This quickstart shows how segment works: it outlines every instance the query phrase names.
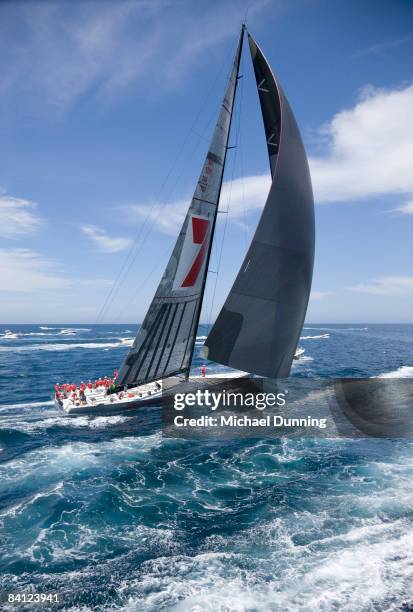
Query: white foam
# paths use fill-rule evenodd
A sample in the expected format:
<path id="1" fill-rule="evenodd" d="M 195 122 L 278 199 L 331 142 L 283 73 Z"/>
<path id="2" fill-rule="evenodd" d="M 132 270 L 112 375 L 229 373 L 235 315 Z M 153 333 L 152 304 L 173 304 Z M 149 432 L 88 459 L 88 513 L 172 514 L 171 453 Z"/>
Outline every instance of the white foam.
<path id="1" fill-rule="evenodd" d="M 364 519 L 351 517 L 354 523 L 330 536 L 331 517 L 327 508 L 314 512 L 296 510 L 291 517 L 281 516 L 230 536 L 211 536 L 205 543 L 209 550 L 195 556 L 179 555 L 159 557 L 143 563 L 141 577 L 126 577 L 120 593 L 129 598 L 126 609 L 131 611 L 137 608 L 144 610 L 167 608 L 182 612 L 227 610 L 243 612 L 247 610 L 277 610 L 309 612 L 338 609 L 358 611 L 362 610 L 383 609 L 387 600 L 402 601 L 408 594 L 413 577 L 410 552 L 413 544 L 413 531 L 407 520 L 383 521 L 380 515 Z M 350 502 L 350 516 L 354 505 L 364 501 L 364 496 L 350 495 L 348 499 L 338 500 L 343 504 L 341 518 L 347 517 L 345 501 Z M 135 591 L 146 593 L 140 607 L 134 596 Z M 307 541 L 306 534 L 312 536 Z"/>
<path id="2" fill-rule="evenodd" d="M 128 345 L 126 346 L 131 346 L 133 343 L 133 338 L 119 338 L 121 344 Z"/>
<path id="3" fill-rule="evenodd" d="M 302 328 L 305 330 L 316 330 L 333 332 L 350 331 L 367 331 L 369 327 L 346 327 L 348 328 L 340 327 L 331 328 L 329 327 L 320 327 L 306 326 Z"/>
<path id="4" fill-rule="evenodd" d="M 317 542 L 308 546 L 295 543 L 289 526 L 282 520 L 277 520 L 272 533 L 262 530 L 259 538 L 249 537 L 257 534 L 244 532 L 236 547 L 240 552 L 208 552 L 191 556 L 180 555 L 159 557 L 142 564 L 142 577 L 125 577 L 120 593 L 129 598 L 125 610 L 148 610 L 166 608 L 182 612 L 210 612 L 229 610 L 236 612 L 274 610 L 310 612 L 332 610 L 365 610 L 384 609 L 386 600 L 403 601 L 413 578 L 410 552 L 413 542 L 413 531 L 402 525 L 392 531 L 385 526 L 383 530 L 357 534 L 354 541 L 350 530 L 348 540 L 336 549 L 322 550 L 324 540 L 319 541 L 321 548 L 313 552 Z M 262 555 L 249 558 L 245 542 L 268 543 Z M 146 593 L 144 602 L 133 597 L 136 590 Z M 321 528 L 327 516 L 319 516 Z M 222 541 L 228 550 L 229 541 Z"/>
<path id="5" fill-rule="evenodd" d="M 91 342 L 87 343 L 47 344 L 30 345 L 14 347 L 12 351 L 17 352 L 49 351 L 64 351 L 76 349 L 97 349 L 118 348 L 122 346 L 131 346 L 133 341 L 131 338 L 121 338 L 117 342 L 103 343 Z M 0 347 L 0 352 L 8 352 L 12 350 L 7 347 Z"/>
<path id="6" fill-rule="evenodd" d="M 89 420 L 88 424 L 90 428 L 101 428 L 107 425 L 121 424 L 128 421 L 131 417 L 127 416 L 116 415 L 112 416 L 105 416 L 95 417 Z M 76 420 L 78 419 L 73 419 Z"/>
<path id="7" fill-rule="evenodd" d="M 54 404 L 54 402 L 52 401 L 45 401 L 41 402 L 24 403 L 12 404 L 6 404 L 1 406 L 1 410 L 0 411 L 14 409 L 35 408 L 45 406 L 50 406 Z"/>
<path id="8" fill-rule="evenodd" d="M 301 340 L 318 339 L 325 339 L 330 337 L 330 334 L 328 333 L 319 335 L 311 336 L 304 336 L 300 337 Z"/>
<path id="9" fill-rule="evenodd" d="M 413 376 L 413 366 L 401 366 L 396 370 L 384 373 L 381 374 L 374 378 L 412 378 Z"/>
<path id="10" fill-rule="evenodd" d="M 39 326 L 40 329 L 45 330 L 58 330 L 77 331 L 91 331 L 91 329 L 89 328 L 75 328 L 59 327 Z"/>
<path id="11" fill-rule="evenodd" d="M 56 416 L 30 421 L 18 421 L 11 424 L 12 429 L 24 432 L 31 432 L 57 426 L 82 429 L 82 428 L 95 429 L 102 429 L 114 425 L 121 424 L 134 417 L 118 415 L 97 417 L 89 416 L 76 416 L 76 418 L 65 416 L 59 412 Z"/>
<path id="12" fill-rule="evenodd" d="M 16 485 L 42 480 L 48 487 L 48 483 L 65 478 L 80 468 L 91 468 L 95 465 L 99 470 L 112 469 L 116 465 L 130 457 L 136 459 L 142 453 L 146 453 L 161 445 L 163 441 L 161 432 L 146 436 L 131 436 L 118 438 L 108 441 L 102 442 L 98 445 L 91 443 L 76 441 L 57 446 L 47 446 L 29 452 L 24 455 L 0 464 L 0 487 L 7 487 L 11 481 Z"/>
<path id="13" fill-rule="evenodd" d="M 292 366 L 297 366 L 305 362 L 314 361 L 314 358 L 310 356 L 302 355 L 304 356 L 300 356 L 299 359 L 294 360 L 292 364 Z"/>

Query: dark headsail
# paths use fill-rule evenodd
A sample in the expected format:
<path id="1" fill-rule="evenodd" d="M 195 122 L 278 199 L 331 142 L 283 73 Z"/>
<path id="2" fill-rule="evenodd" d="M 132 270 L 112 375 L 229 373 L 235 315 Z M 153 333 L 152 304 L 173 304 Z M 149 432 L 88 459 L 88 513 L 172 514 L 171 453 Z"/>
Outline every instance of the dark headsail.
<path id="1" fill-rule="evenodd" d="M 236 89 L 243 36 L 242 30 L 228 84 L 208 153 L 190 206 L 171 256 L 152 302 L 130 351 L 120 369 L 116 386 L 137 385 L 171 375 L 189 371 L 199 320 L 222 182 Z"/>
<path id="2" fill-rule="evenodd" d="M 311 286 L 313 268 L 315 235 L 313 195 L 307 160 L 298 128 L 290 106 L 259 47 L 249 34 L 249 41 L 265 129 L 272 176 L 272 184 L 255 235 L 236 279 L 223 307 L 205 342 L 205 353 L 209 359 L 231 367 L 267 377 L 276 378 L 288 376 L 306 313 Z"/>

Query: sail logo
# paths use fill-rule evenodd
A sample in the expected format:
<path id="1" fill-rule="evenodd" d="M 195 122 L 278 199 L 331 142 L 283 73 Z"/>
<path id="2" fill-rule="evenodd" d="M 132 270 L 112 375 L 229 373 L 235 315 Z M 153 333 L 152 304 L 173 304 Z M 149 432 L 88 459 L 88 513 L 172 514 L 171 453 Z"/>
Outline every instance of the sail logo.
<path id="1" fill-rule="evenodd" d="M 173 287 L 173 290 L 195 288 L 199 284 L 198 281 L 202 278 L 201 271 L 207 255 L 210 234 L 209 230 L 211 221 L 207 218 L 199 216 L 191 216 L 189 221 L 184 243 Z"/>
<path id="2" fill-rule="evenodd" d="M 206 189 L 207 189 L 209 176 L 213 173 L 214 168 L 214 164 L 212 160 L 208 157 L 205 165 L 204 172 L 201 177 L 199 183 L 200 188 L 203 193 L 205 193 Z"/>

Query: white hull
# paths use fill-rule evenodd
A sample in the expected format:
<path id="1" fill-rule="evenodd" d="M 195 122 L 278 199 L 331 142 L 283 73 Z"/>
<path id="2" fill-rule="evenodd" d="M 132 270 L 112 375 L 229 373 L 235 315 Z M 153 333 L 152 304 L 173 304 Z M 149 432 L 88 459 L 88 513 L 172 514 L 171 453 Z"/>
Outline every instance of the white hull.
<path id="1" fill-rule="evenodd" d="M 59 410 L 63 410 L 66 414 L 71 416 L 94 415 L 111 415 L 124 413 L 144 407 L 151 406 L 160 406 L 162 402 L 162 380 L 160 380 L 129 389 L 121 398 L 121 393 L 116 393 L 108 395 L 105 389 L 86 390 L 85 394 L 86 398 L 86 403 L 74 402 L 69 398 L 67 399 L 55 400 L 55 405 Z M 209 378 L 216 379 L 216 378 L 241 377 L 247 375 L 243 372 L 229 372 L 229 373 L 210 375 L 204 377 L 198 376 L 190 377 L 189 382 L 196 383 Z"/>
<path id="2" fill-rule="evenodd" d="M 127 390 L 129 391 L 119 393 L 107 394 L 105 388 L 101 388 L 85 391 L 86 402 L 74 401 L 70 398 L 65 399 L 55 400 L 56 407 L 70 415 L 101 414 L 114 414 L 122 412 L 145 405 L 154 404 L 160 404 L 162 395 L 162 381 L 158 381 Z"/>

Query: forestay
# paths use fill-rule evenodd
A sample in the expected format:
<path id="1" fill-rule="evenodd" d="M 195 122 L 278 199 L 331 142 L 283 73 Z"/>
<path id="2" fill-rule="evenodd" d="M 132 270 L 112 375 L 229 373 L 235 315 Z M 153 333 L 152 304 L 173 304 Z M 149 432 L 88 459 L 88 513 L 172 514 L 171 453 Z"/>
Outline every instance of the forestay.
<path id="1" fill-rule="evenodd" d="M 141 384 L 164 377 L 189 371 L 199 319 L 221 188 L 237 82 L 243 35 L 242 30 L 228 84 L 212 139 L 195 192 L 171 256 L 152 302 L 131 349 L 120 369 L 117 381 L 117 387 Z"/>
<path id="2" fill-rule="evenodd" d="M 307 160 L 298 128 L 290 106 L 260 49 L 250 34 L 249 41 L 265 130 L 272 177 L 272 184 L 256 232 L 234 284 L 219 315 L 206 340 L 204 353 L 209 359 L 234 368 L 267 377 L 276 378 L 288 376 L 299 339 L 308 303 L 312 279 L 315 237 L 313 196 Z"/>

